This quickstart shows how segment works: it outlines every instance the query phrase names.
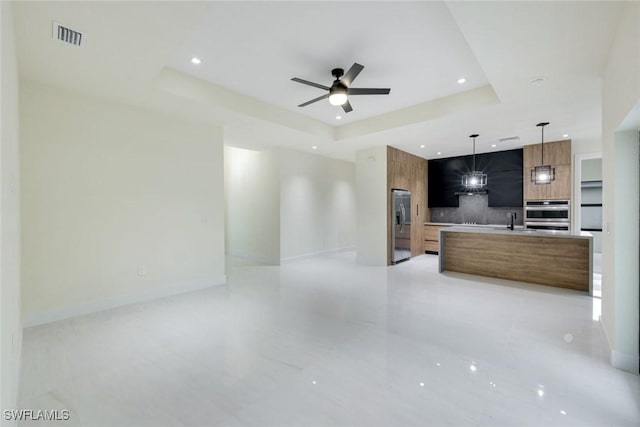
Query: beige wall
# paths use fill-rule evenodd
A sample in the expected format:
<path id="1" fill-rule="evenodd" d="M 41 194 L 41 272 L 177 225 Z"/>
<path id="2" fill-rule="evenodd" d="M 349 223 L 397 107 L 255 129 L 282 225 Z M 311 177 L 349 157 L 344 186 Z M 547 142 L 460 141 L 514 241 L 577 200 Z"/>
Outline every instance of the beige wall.
<path id="1" fill-rule="evenodd" d="M 248 150 L 226 146 L 224 150 L 225 177 L 226 241 L 226 250 L 228 254 L 238 256 L 267 264 L 278 265 L 280 261 L 280 183 L 278 151 L 274 149 L 260 151 Z"/>
<path id="2" fill-rule="evenodd" d="M 280 157 L 280 175 L 281 183 L 280 200 L 281 260 L 285 261 L 305 256 L 354 247 L 356 231 L 355 167 L 353 163 L 286 149 L 279 149 Z"/>
<path id="3" fill-rule="evenodd" d="M 635 189 L 637 199 L 637 157 L 625 160 L 625 156 L 634 155 L 632 135 L 626 134 L 620 127 L 629 113 L 640 101 L 640 8 L 640 4 L 629 2 L 626 6 L 613 43 L 603 76 L 603 216 L 604 228 L 602 245 L 603 263 L 602 323 L 611 347 L 612 365 L 638 373 L 638 222 L 630 224 L 637 216 L 638 206 L 618 206 L 620 202 Z M 628 130 L 637 133 L 637 128 Z M 629 182 L 635 177 L 635 183 Z"/>
<path id="4" fill-rule="evenodd" d="M 1 43 L 0 74 L 0 184 L 1 188 L 0 207 L 0 341 L 1 348 L 0 359 L 0 409 L 16 409 L 17 388 L 20 365 L 22 334 L 22 326 L 20 315 L 20 206 L 18 85 L 17 68 L 13 28 L 11 3 L 3 1 L 0 5 L 0 39 Z M 2 426 L 15 424 L 3 419 Z"/>
<path id="5" fill-rule="evenodd" d="M 145 110 L 31 82 L 22 82 L 20 98 L 22 156 L 23 314 L 26 325 L 35 324 L 108 307 L 225 282 L 223 156 L 222 130 Z"/>

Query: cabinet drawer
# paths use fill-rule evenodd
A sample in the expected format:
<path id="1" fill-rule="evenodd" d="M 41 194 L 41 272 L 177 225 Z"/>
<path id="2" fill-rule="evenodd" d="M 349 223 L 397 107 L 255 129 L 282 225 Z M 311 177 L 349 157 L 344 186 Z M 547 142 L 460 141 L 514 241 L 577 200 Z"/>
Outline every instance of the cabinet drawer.
<path id="1" fill-rule="evenodd" d="M 436 254 L 439 250 L 439 242 L 437 241 L 425 240 L 425 251 L 434 252 L 436 252 Z"/>
<path id="2" fill-rule="evenodd" d="M 425 235 L 424 239 L 427 240 L 435 241 L 439 241 L 439 232 L 441 228 L 445 228 L 446 226 L 425 225 Z"/>

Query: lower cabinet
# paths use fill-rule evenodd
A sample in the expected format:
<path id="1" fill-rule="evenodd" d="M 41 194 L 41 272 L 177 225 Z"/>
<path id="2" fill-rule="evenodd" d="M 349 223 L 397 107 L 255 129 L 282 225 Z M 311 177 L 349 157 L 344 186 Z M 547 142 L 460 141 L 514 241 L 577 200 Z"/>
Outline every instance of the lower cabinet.
<path id="1" fill-rule="evenodd" d="M 428 225 L 428 224 L 424 226 L 425 230 L 424 252 L 429 253 L 438 254 L 439 250 L 439 241 L 440 229 L 448 227 L 449 226 L 437 225 Z"/>

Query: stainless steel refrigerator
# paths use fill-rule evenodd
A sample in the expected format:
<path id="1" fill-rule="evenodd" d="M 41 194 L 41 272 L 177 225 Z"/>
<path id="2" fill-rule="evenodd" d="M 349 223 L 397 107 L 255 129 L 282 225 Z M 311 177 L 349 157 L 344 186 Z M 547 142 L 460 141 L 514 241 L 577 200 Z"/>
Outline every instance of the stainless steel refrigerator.
<path id="1" fill-rule="evenodd" d="M 392 221 L 392 242 L 393 246 L 392 261 L 394 264 L 411 258 L 411 194 L 408 190 L 392 189 L 392 205 L 393 209 L 391 221 Z"/>

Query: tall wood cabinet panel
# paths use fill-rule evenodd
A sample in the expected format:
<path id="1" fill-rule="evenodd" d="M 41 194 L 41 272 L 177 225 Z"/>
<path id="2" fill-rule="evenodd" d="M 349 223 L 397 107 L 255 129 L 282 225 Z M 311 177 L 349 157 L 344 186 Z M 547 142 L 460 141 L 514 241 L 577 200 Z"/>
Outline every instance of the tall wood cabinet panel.
<path id="1" fill-rule="evenodd" d="M 565 164 L 560 164 L 555 166 L 555 180 L 548 185 L 547 198 L 551 200 L 555 199 L 564 200 L 571 200 L 571 165 Z"/>
<path id="2" fill-rule="evenodd" d="M 544 144 L 544 164 L 550 165 L 555 168 L 555 180 L 548 184 L 536 184 L 531 181 L 531 168 L 542 164 L 541 151 L 541 144 L 528 145 L 523 147 L 523 162 L 524 200 L 571 200 L 571 140 L 562 140 Z"/>
<path id="3" fill-rule="evenodd" d="M 410 191 L 412 199 L 411 214 L 411 255 L 415 256 L 424 253 L 424 222 L 428 220 L 427 193 L 427 160 L 388 146 L 387 151 L 387 209 L 388 213 L 387 232 L 388 264 L 391 264 L 393 243 L 391 239 L 391 189 L 404 189 Z"/>

